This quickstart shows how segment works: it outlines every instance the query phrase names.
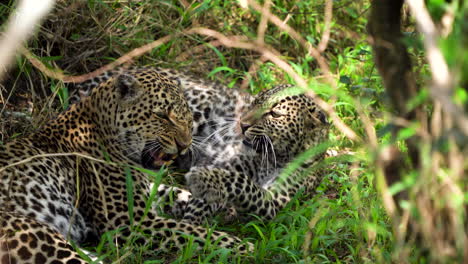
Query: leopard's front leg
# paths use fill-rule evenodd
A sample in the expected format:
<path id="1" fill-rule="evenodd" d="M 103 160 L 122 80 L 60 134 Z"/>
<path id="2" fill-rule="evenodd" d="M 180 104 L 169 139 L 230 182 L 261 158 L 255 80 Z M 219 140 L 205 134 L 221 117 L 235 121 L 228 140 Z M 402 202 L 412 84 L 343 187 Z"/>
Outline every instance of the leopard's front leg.
<path id="1" fill-rule="evenodd" d="M 272 219 L 291 199 L 303 187 L 308 192 L 314 189 L 318 182 L 318 175 L 314 173 L 305 173 L 302 171 L 295 172 L 288 176 L 277 179 L 272 184 L 267 187 L 263 188 L 250 179 L 247 175 L 234 171 L 224 169 L 204 167 L 206 168 L 198 168 L 188 173 L 186 177 L 189 188 L 194 197 L 203 199 L 208 203 L 215 203 L 231 205 L 239 212 L 250 214 L 254 214 L 266 219 Z"/>
<path id="2" fill-rule="evenodd" d="M 267 190 L 260 187 L 256 184 L 248 177 L 240 173 L 218 168 L 201 168 L 193 170 L 186 176 L 189 188 L 193 196 L 202 199 L 208 203 L 226 204 L 229 206 L 233 206 L 240 212 L 256 214 L 267 219 L 273 218 L 281 207 L 276 198 L 280 198 Z"/>

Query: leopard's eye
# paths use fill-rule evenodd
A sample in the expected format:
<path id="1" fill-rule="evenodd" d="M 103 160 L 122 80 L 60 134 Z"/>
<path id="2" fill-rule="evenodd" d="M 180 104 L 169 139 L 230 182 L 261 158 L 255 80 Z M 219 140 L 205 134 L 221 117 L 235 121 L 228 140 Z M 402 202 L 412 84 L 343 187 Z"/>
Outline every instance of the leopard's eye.
<path id="1" fill-rule="evenodd" d="M 279 111 L 275 110 L 271 110 L 268 114 L 272 116 L 274 118 L 278 118 L 284 116 L 285 114 Z"/>
<path id="2" fill-rule="evenodd" d="M 170 121 L 169 118 L 169 117 L 166 113 L 162 112 L 154 112 L 154 114 L 157 118 L 167 120 L 165 121 Z"/>

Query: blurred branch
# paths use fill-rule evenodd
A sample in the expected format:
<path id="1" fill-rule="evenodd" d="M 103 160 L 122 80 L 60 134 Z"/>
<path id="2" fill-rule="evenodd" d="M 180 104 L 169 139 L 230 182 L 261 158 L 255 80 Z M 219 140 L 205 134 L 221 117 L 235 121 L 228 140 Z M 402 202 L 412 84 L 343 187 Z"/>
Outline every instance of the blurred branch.
<path id="1" fill-rule="evenodd" d="M 430 86 L 433 99 L 440 102 L 445 112 L 450 114 L 452 118 L 457 124 L 460 130 L 466 135 L 468 135 L 468 120 L 462 108 L 454 103 L 452 99 L 453 93 L 453 77 L 449 70 L 448 66 L 441 51 L 438 47 L 437 43 L 439 36 L 437 29 L 430 16 L 423 0 L 406 0 L 411 12 L 415 19 L 419 30 L 424 35 L 424 43 L 426 51 L 428 63 L 432 73 L 432 85 Z"/>
<path id="2" fill-rule="evenodd" d="M 318 50 L 319 52 L 323 52 L 326 50 L 330 36 L 331 24 L 333 13 L 333 0 L 326 0 L 325 6 L 324 25 L 325 23 L 324 31 L 321 38 L 320 42 L 318 45 Z"/>
<path id="3" fill-rule="evenodd" d="M 398 245 L 411 237 L 414 239 L 412 247 L 420 248 L 428 257 L 429 262 L 443 263 L 444 256 L 461 257 L 463 253 L 468 258 L 467 241 L 463 220 L 466 215 L 463 210 L 464 204 L 453 202 L 455 196 L 464 197 L 458 180 L 465 176 L 466 159 L 456 143 L 452 133 L 446 133 L 453 130 L 452 119 L 466 136 L 468 129 L 468 122 L 462 108 L 454 103 L 452 98 L 454 79 L 438 46 L 439 35 L 431 18 L 422 0 L 406 0 L 424 38 L 427 60 L 431 69 L 433 81 L 429 88 L 434 102 L 431 108 L 431 119 L 429 125 L 424 104 L 414 108 L 409 108 L 409 102 L 419 94 L 407 49 L 402 43 L 401 22 L 403 0 L 381 0 L 372 2 L 372 10 L 368 26 L 371 35 L 375 61 L 397 116 L 392 123 L 396 126 L 393 131 L 394 136 L 405 126 L 419 124 L 414 135 L 404 140 L 408 149 L 407 153 L 400 151 L 397 142 L 381 150 L 376 161 L 377 183 L 380 190 L 385 208 L 392 218 L 392 222 Z M 410 177 L 417 174 L 417 182 L 393 197 L 387 187 L 398 181 L 403 181 L 403 177 Z M 398 249 L 394 257 L 401 261 L 406 261 L 408 257 L 400 255 Z M 397 207 L 404 199 L 411 205 L 404 208 Z M 440 145 L 442 141 L 446 145 L 443 149 Z"/>
<path id="4" fill-rule="evenodd" d="M 372 2 L 371 12 L 368 24 L 368 29 L 372 40 L 371 42 L 373 50 L 375 63 L 382 78 L 386 90 L 389 95 L 392 105 L 400 119 L 407 120 L 425 120 L 424 110 L 420 107 L 413 109 L 408 109 L 408 102 L 418 94 L 418 89 L 409 56 L 405 47 L 401 41 L 403 37 L 401 30 L 401 9 L 403 5 L 403 0 L 382 0 L 377 2 Z M 393 219 L 393 228 L 396 235 L 400 235 L 399 228 L 397 228 L 399 212 L 393 199 L 388 189 L 389 185 L 401 180 L 405 170 L 405 164 L 402 154 L 396 146 L 390 146 L 380 151 L 376 161 L 377 169 L 377 185 L 383 199 L 383 203 L 388 213 Z M 420 155 L 418 147 L 418 140 L 413 136 L 406 141 L 413 168 L 417 168 L 419 163 Z M 401 126 L 396 125 L 393 134 L 395 136 Z M 402 192 L 401 196 L 406 195 Z M 395 197 L 398 199 L 403 197 Z"/>
<path id="5" fill-rule="evenodd" d="M 55 3 L 55 0 L 44 0 L 40 1 L 34 0 L 21 0 L 13 15 L 10 16 L 6 29 L 0 40 L 0 81 L 2 80 L 2 76 L 6 73 L 18 49 L 33 33 L 36 27 L 52 8 Z"/>
<path id="6" fill-rule="evenodd" d="M 410 99 L 415 97 L 419 93 L 409 56 L 406 49 L 402 41 L 403 36 L 401 32 L 401 9 L 403 4 L 403 0 L 382 0 L 377 4 L 373 3 L 368 25 L 369 32 L 372 38 L 371 44 L 372 44 L 375 62 L 379 72 L 382 77 L 387 93 L 389 94 L 390 100 L 399 117 L 408 120 L 420 120 L 422 127 L 427 128 L 425 110 L 421 106 L 413 109 L 408 109 L 408 103 Z M 407 140 L 408 150 L 414 167 L 417 167 L 419 162 L 419 151 L 415 139 L 411 138 Z M 386 174 L 387 180 L 390 183 L 397 181 L 402 177 L 398 174 Z M 391 161 L 384 164 L 393 164 Z M 398 130 L 393 130 L 394 134 Z"/>
<path id="7" fill-rule="evenodd" d="M 268 26 L 268 18 L 266 14 L 268 13 L 270 8 L 271 2 L 270 0 L 266 0 L 264 4 L 262 10 L 261 14 L 262 14 L 260 22 L 258 26 L 257 33 L 257 40 L 261 46 L 262 45 L 264 44 L 265 33 Z"/>
<path id="8" fill-rule="evenodd" d="M 371 43 L 374 51 L 374 59 L 379 72 L 383 79 L 384 85 L 389 95 L 394 108 L 399 115 L 408 117 L 408 119 L 413 119 L 419 109 L 413 110 L 407 108 L 407 103 L 409 99 L 415 97 L 418 93 L 418 89 L 414 75 L 411 70 L 411 61 L 404 45 L 401 40 L 403 36 L 400 30 L 401 24 L 401 8 L 403 4 L 403 0 L 383 0 L 376 4 L 373 3 L 371 13 L 368 24 L 368 29 L 372 39 Z"/>

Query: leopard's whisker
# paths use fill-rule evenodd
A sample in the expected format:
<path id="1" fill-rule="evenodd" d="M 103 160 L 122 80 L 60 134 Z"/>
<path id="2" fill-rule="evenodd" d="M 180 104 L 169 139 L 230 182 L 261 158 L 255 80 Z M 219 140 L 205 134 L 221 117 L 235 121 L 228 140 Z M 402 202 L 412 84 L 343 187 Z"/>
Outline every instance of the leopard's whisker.
<path id="1" fill-rule="evenodd" d="M 206 151 L 201 147 L 200 147 L 196 144 L 192 143 L 192 144 L 189 149 L 190 151 L 191 156 L 192 160 L 196 160 L 200 157 L 200 153 Z"/>
<path id="2" fill-rule="evenodd" d="M 203 142 L 207 142 L 209 140 L 214 136 L 221 132 L 222 131 L 226 130 L 224 129 L 228 129 L 230 128 L 226 125 L 222 125 L 221 127 L 217 129 L 209 135 L 203 140 Z"/>
<path id="3" fill-rule="evenodd" d="M 222 119 L 221 122 L 225 122 L 226 123 L 231 122 L 235 122 L 237 121 L 235 117 L 232 117 L 225 116 L 221 117 L 215 117 L 209 118 L 205 120 L 206 122 L 215 121 L 220 122 L 219 118 L 220 119 Z"/>
<path id="4" fill-rule="evenodd" d="M 261 139 L 261 143 L 262 145 L 261 150 L 265 159 L 266 167 L 265 165 L 266 171 L 267 175 L 269 170 L 269 167 L 268 169 L 269 164 L 268 155 L 268 149 L 266 148 L 266 144 L 264 138 L 266 136 L 262 135 Z M 262 163 L 263 161 L 263 156 L 262 158 Z"/>
<path id="5" fill-rule="evenodd" d="M 211 143 L 215 145 L 219 143 L 225 143 L 224 141 L 225 135 L 231 131 L 231 127 L 227 126 L 222 126 L 214 132 L 208 137 L 203 141 L 206 142 L 211 139 Z"/>
<path id="6" fill-rule="evenodd" d="M 276 170 L 277 166 L 276 155 L 273 143 L 272 144 L 271 138 L 267 135 L 265 135 L 265 137 L 267 140 L 268 144 L 271 148 L 273 157 L 274 167 Z"/>

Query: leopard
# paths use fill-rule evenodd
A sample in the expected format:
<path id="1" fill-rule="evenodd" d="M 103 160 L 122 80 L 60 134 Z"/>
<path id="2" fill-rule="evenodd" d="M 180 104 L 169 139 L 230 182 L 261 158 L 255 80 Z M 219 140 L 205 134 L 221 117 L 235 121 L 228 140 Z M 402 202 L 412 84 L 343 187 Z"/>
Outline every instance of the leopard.
<path id="1" fill-rule="evenodd" d="M 302 162 L 299 169 L 289 175 L 286 169 L 296 156 L 305 151 L 312 149 L 326 140 L 330 128 L 325 113 L 319 108 L 314 99 L 296 91 L 296 95 L 286 96 L 288 90 L 292 89 L 292 85 L 279 85 L 256 96 L 241 92 L 239 89 L 231 89 L 218 83 L 203 80 L 192 75 L 171 69 L 157 68 L 157 70 L 169 78 L 180 83 L 190 107 L 194 113 L 194 122 L 193 139 L 200 139 L 204 155 L 192 162 L 184 162 L 190 170 L 186 175 L 186 186 L 189 190 L 171 186 L 164 186 L 159 191 L 162 198 L 172 192 L 176 193 L 175 201 L 178 206 L 173 207 L 173 214 L 190 223 L 200 224 L 216 212 L 228 212 L 229 217 L 236 217 L 237 211 L 249 214 L 257 214 L 267 219 L 271 219 L 301 190 L 312 192 L 320 181 L 323 172 L 309 172 L 312 166 L 320 163 L 324 156 L 322 152 Z M 107 77 L 101 76 L 81 89 L 81 95 L 86 95 L 98 83 Z"/>
<path id="2" fill-rule="evenodd" d="M 192 144 L 193 115 L 178 82 L 168 78 L 153 68 L 139 67 L 121 71 L 100 82 L 87 96 L 32 133 L 0 145 L 0 254 L 0 263 L 88 263 L 74 245 L 81 245 L 91 238 L 113 231 L 118 230 L 114 238 L 117 244 L 121 245 L 131 237 L 137 244 L 148 245 L 155 251 L 179 248 L 191 241 L 188 236 L 193 237 L 200 248 L 210 239 L 217 242 L 220 247 L 231 249 L 240 254 L 253 251 L 253 245 L 225 232 L 215 231 L 183 221 L 163 217 L 152 203 L 150 196 L 157 187 L 149 171 L 170 165 L 177 156 L 186 154 Z"/>
<path id="3" fill-rule="evenodd" d="M 178 83 L 183 92 L 192 113 L 193 124 L 192 135 L 193 142 L 188 151 L 182 155 L 178 155 L 170 167 L 171 171 L 179 171 L 186 172 L 195 165 L 211 165 L 215 160 L 232 156 L 236 154 L 242 146 L 242 140 L 236 131 L 237 121 L 240 115 L 253 100 L 253 96 L 249 93 L 236 88 L 229 88 L 221 83 L 196 76 L 192 73 L 174 69 L 154 66 L 146 66 L 151 68 L 168 79 Z M 177 182 L 178 187 L 173 184 L 160 184 L 158 190 L 158 200 L 159 210 L 171 217 L 180 219 L 184 216 L 185 208 L 192 196 L 183 183 Z M 71 93 L 69 100 L 71 106 L 87 96 L 103 82 L 127 70 L 140 67 L 139 66 L 129 65 L 110 70 L 80 83 L 69 85 Z"/>
<path id="4" fill-rule="evenodd" d="M 199 223 L 210 218 L 219 211 L 223 212 L 228 211 L 228 218 L 248 219 L 252 214 L 267 220 L 273 219 L 281 209 L 299 193 L 312 194 L 325 174 L 319 167 L 326 154 L 328 137 L 330 126 L 325 113 L 317 104 L 315 99 L 305 94 L 303 90 L 291 85 L 278 85 L 255 96 L 254 100 L 241 115 L 238 122 L 237 139 L 234 144 L 241 142 L 242 146 L 238 148 L 238 152 L 226 158 L 222 157 L 215 159 L 213 163 L 207 166 L 194 166 L 186 175 L 187 184 L 192 197 L 185 210 L 184 219 L 192 223 Z"/>
<path id="5" fill-rule="evenodd" d="M 197 76 L 191 73 L 173 69 L 154 66 L 145 66 L 151 68 L 166 78 L 178 83 L 183 92 L 193 116 L 193 134 L 192 132 L 193 143 L 188 152 L 184 155 L 179 155 L 174 162 L 176 163 L 174 167 L 183 170 L 189 170 L 193 165 L 210 164 L 218 157 L 222 157 L 231 156 L 238 152 L 240 142 L 235 131 L 236 127 L 236 122 L 240 115 L 253 100 L 253 98 L 251 94 L 242 90 L 228 87 L 217 81 L 208 80 Z M 107 71 L 95 77 L 71 86 L 72 94 L 69 99 L 70 105 L 77 103 L 83 98 L 88 96 L 100 84 L 113 76 L 117 75 L 124 71 L 140 67 L 138 66 L 126 66 Z"/>

